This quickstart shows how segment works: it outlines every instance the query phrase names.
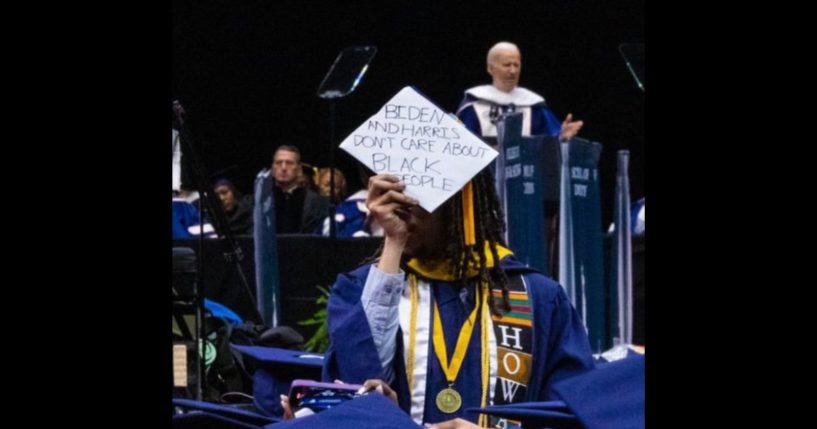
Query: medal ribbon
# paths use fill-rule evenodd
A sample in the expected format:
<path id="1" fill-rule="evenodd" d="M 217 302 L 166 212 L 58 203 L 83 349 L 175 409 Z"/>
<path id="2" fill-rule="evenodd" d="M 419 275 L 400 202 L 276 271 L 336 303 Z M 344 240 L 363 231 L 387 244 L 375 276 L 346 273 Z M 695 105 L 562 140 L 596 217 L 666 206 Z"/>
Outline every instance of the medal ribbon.
<path id="1" fill-rule="evenodd" d="M 461 368 L 473 330 L 479 308 L 480 298 L 480 287 L 475 288 L 476 296 L 474 308 L 459 333 L 453 355 L 449 363 L 439 310 L 436 301 L 434 304 L 434 315 L 433 340 L 435 353 L 440 363 L 449 385 L 453 384 Z"/>

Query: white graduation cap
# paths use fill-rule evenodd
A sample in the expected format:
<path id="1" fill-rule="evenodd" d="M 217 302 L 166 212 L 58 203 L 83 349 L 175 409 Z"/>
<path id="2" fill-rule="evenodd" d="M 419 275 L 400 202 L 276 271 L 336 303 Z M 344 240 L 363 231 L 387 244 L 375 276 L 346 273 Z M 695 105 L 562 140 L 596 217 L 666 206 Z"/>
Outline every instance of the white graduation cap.
<path id="1" fill-rule="evenodd" d="M 364 122 L 341 143 L 340 147 L 357 159 L 377 174 L 392 174 L 399 177 L 406 185 L 405 194 L 419 201 L 419 205 L 429 212 L 433 211 L 462 188 L 479 172 L 495 159 L 498 153 L 460 123 L 456 117 L 446 112 L 408 85 L 390 99 L 379 111 Z"/>

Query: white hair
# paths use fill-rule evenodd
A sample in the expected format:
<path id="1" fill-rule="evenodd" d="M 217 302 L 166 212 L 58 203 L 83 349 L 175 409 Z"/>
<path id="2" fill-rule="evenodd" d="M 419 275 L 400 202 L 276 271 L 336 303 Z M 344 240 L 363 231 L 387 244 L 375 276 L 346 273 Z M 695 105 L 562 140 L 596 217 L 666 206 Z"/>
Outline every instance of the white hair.
<path id="1" fill-rule="evenodd" d="M 509 42 L 505 41 L 501 41 L 492 46 L 489 50 L 487 54 L 486 63 L 490 64 L 492 58 L 496 56 L 501 51 L 511 50 L 515 50 L 516 52 L 520 52 L 516 44 Z"/>

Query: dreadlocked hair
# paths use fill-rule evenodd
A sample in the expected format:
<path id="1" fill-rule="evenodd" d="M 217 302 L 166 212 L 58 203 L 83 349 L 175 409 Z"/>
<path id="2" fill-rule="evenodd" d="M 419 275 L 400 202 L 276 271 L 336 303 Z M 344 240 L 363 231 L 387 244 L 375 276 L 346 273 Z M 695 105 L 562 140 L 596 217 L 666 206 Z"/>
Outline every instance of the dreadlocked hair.
<path id="1" fill-rule="evenodd" d="M 505 228 L 502 211 L 494 185 L 494 178 L 489 168 L 485 168 L 472 179 L 474 202 L 475 245 L 466 245 L 463 224 L 462 192 L 458 192 L 447 207 L 449 211 L 447 229 L 449 239 L 445 249 L 446 257 L 453 262 L 453 274 L 457 276 L 464 287 L 467 283 L 466 274 L 469 263 L 476 262 L 479 267 L 479 273 L 475 281 L 488 283 L 489 290 L 499 288 L 502 293 L 501 301 L 491 297 L 490 303 L 491 314 L 500 315 L 510 311 L 508 283 L 507 275 L 500 265 L 496 244 L 505 244 L 503 238 Z M 493 267 L 487 268 L 487 258 L 484 244 L 486 240 L 489 244 L 489 249 L 495 262 Z"/>
<path id="2" fill-rule="evenodd" d="M 511 311 L 507 275 L 500 265 L 497 244 L 506 245 L 503 238 L 505 230 L 504 217 L 494 185 L 494 177 L 490 168 L 485 168 L 472 179 L 474 211 L 475 241 L 478 245 L 466 245 L 463 223 L 462 192 L 458 193 L 442 206 L 438 210 L 446 210 L 446 244 L 444 250 L 445 258 L 453 262 L 451 274 L 460 280 L 461 287 L 467 286 L 468 282 L 467 275 L 469 263 L 477 263 L 479 267 L 478 276 L 471 281 L 488 284 L 489 290 L 501 289 L 501 299 L 496 299 L 491 296 L 489 303 L 492 314 L 501 315 Z M 366 259 L 365 263 L 375 262 L 381 257 L 384 248 L 385 240 L 383 240 L 374 254 Z M 493 267 L 488 269 L 484 243 L 489 242 L 488 248 L 495 263 Z"/>

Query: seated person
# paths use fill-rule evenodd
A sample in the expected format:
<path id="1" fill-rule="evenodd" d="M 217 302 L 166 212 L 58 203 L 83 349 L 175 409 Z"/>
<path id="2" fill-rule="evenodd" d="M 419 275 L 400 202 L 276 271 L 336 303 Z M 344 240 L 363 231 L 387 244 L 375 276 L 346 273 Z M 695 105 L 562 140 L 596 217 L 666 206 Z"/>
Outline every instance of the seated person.
<path id="1" fill-rule="evenodd" d="M 366 206 L 366 201 L 368 193 L 366 189 L 361 189 L 336 206 L 335 220 L 336 222 L 336 237 L 383 237 L 383 229 L 375 219 L 370 216 L 370 212 Z M 325 236 L 330 236 L 330 228 L 328 216 L 324 221 L 322 235 Z"/>
<path id="2" fill-rule="evenodd" d="M 383 228 L 371 217 L 366 204 L 366 200 L 368 193 L 366 189 L 362 189 L 338 203 L 335 210 L 336 237 L 383 237 Z M 336 169 L 335 182 L 335 196 L 339 202 L 346 192 L 346 182 L 345 177 L 341 171 Z M 323 168 L 319 174 L 320 179 L 318 185 L 321 190 L 321 194 L 328 197 L 330 193 L 329 168 Z M 322 232 L 322 236 L 330 236 L 329 217 L 324 220 Z M 362 175 L 361 178 L 365 178 L 368 182 L 368 175 Z"/>
<path id="3" fill-rule="evenodd" d="M 289 145 L 281 145 L 275 151 L 271 170 L 273 178 L 272 192 L 276 232 L 280 234 L 285 233 L 320 234 L 321 221 L 327 216 L 329 203 L 327 198 L 321 196 L 309 187 L 301 186 L 304 181 L 304 175 L 300 155 L 300 151 L 297 147 Z M 256 179 L 268 176 L 269 170 L 261 171 Z"/>
<path id="4" fill-rule="evenodd" d="M 341 201 L 346 194 L 347 190 L 346 180 L 344 174 L 338 169 L 333 169 L 334 173 L 334 195 L 330 197 L 330 193 L 332 193 L 330 170 L 329 168 L 320 168 L 317 177 L 317 181 L 316 181 L 320 194 L 325 197 L 330 198 L 333 202 L 338 203 Z"/>
<path id="5" fill-rule="evenodd" d="M 179 196 L 172 196 L 172 239 L 184 239 L 193 238 L 194 236 L 189 229 L 198 225 L 200 220 L 198 209 L 183 197 Z"/>
<path id="6" fill-rule="evenodd" d="M 251 235 L 253 232 L 253 217 L 252 200 L 247 198 L 242 198 L 241 194 L 230 180 L 226 179 L 220 179 L 215 183 L 214 188 L 215 193 L 219 198 L 225 213 L 232 234 L 241 235 Z"/>

